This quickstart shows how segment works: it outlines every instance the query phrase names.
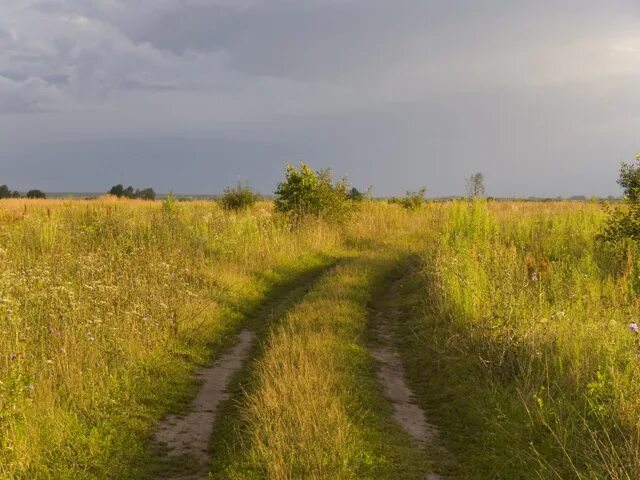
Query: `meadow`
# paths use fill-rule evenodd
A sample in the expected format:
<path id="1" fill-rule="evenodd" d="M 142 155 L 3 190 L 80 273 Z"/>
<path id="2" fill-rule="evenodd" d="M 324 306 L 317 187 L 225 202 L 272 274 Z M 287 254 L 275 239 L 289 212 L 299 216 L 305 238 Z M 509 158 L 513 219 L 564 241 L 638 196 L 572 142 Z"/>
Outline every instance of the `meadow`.
<path id="1" fill-rule="evenodd" d="M 635 244 L 609 246 L 596 239 L 608 212 L 596 202 L 497 202 L 481 200 L 428 203 L 414 209 L 379 201 L 363 201 L 349 220 L 341 224 L 313 217 L 292 223 L 274 211 L 271 202 L 260 202 L 244 212 L 227 211 L 214 201 L 141 201 L 107 198 L 95 200 L 0 200 L 0 479 L 115 479 L 178 478 L 179 464 L 169 465 L 152 439 L 155 426 L 168 412 L 184 413 L 199 387 L 193 376 L 200 366 L 213 363 L 245 327 L 257 332 L 258 341 L 246 366 L 230 385 L 231 398 L 222 406 L 209 453 L 211 478 L 424 478 L 430 471 L 448 478 L 475 479 L 598 478 L 629 479 L 640 478 L 638 336 L 628 326 L 637 320 L 640 264 Z M 393 409 L 376 377 L 377 363 L 372 354 L 374 317 L 392 321 L 409 387 L 439 435 L 432 445 L 417 445 L 393 419 Z"/>

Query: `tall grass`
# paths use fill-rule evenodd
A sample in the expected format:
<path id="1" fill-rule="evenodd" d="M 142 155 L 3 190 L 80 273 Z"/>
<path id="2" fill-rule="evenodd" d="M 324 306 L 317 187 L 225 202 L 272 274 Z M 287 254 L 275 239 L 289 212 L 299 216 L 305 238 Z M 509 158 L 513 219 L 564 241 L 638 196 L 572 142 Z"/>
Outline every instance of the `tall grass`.
<path id="1" fill-rule="evenodd" d="M 363 254 L 345 261 L 324 277 L 321 282 L 273 328 L 254 370 L 253 379 L 241 407 L 243 423 L 241 448 L 229 454 L 224 470 L 227 477 L 232 479 L 265 478 L 277 480 L 295 479 L 424 478 L 425 461 L 418 449 L 412 448 L 410 440 L 390 418 L 389 408 L 374 380 L 374 364 L 364 342 L 368 320 L 367 305 L 393 263 L 394 255 L 379 252 L 373 255 Z"/>
<path id="2" fill-rule="evenodd" d="M 149 431 L 156 419 L 190 392 L 189 375 L 196 363 L 205 361 L 240 323 L 243 309 L 259 300 L 279 276 L 293 274 L 313 252 L 329 251 L 340 243 L 338 233 L 321 223 L 308 224 L 294 231 L 271 215 L 269 204 L 258 205 L 251 213 L 224 213 L 215 203 L 136 202 L 107 199 L 95 201 L 3 201 L 0 205 L 0 478 L 139 478 Z"/>
<path id="3" fill-rule="evenodd" d="M 424 251 L 422 314 L 416 315 L 408 326 L 417 336 L 413 346 L 414 382 L 423 384 L 423 394 L 431 397 L 433 414 L 450 425 L 449 440 L 454 449 L 465 453 L 460 460 L 463 478 L 573 478 L 635 479 L 640 477 L 639 437 L 640 385 L 638 381 L 638 339 L 627 326 L 637 319 L 640 303 L 633 287 L 636 261 L 631 252 L 611 252 L 595 241 L 605 214 L 598 204 L 571 203 L 531 204 L 514 202 L 493 204 L 479 201 L 451 203 L 438 240 Z M 443 405 L 432 405 L 443 400 L 427 390 L 435 388 L 446 389 L 449 400 L 448 408 L 460 409 L 457 426 Z M 433 365 L 437 358 L 440 379 L 421 379 L 415 365 Z"/>
<path id="4" fill-rule="evenodd" d="M 347 259 L 273 327 L 258 359 L 242 408 L 242 445 L 229 456 L 226 473 L 239 478 L 392 478 L 420 476 L 420 462 L 391 418 L 373 380 L 374 363 L 364 348 L 369 302 L 398 259 L 419 252 L 423 269 L 397 293 L 405 313 L 401 327 L 407 371 L 418 398 L 456 459 L 460 478 L 592 478 L 639 479 L 640 417 L 639 338 L 627 326 L 639 316 L 640 258 L 635 247 L 607 248 L 595 240 L 606 214 L 599 205 L 590 203 L 460 202 L 428 204 L 414 211 L 367 201 L 349 223 L 338 227 L 314 220 L 291 227 L 265 201 L 244 212 L 225 212 L 213 202 L 147 202 L 104 199 L 93 201 L 40 201 L 8 200 L 0 202 L 0 478 L 143 478 L 148 469 L 150 432 L 157 419 L 186 400 L 194 387 L 190 380 L 195 365 L 209 361 L 242 324 L 246 310 L 261 303 L 273 286 L 322 262 L 319 252 Z"/>
<path id="5" fill-rule="evenodd" d="M 415 247 L 419 234 L 429 228 L 441 207 L 435 205 L 420 212 L 409 212 L 396 205 L 369 202 L 360 210 L 358 220 L 346 226 L 343 235 L 350 249 L 336 268 L 326 274 L 304 298 L 273 324 L 246 382 L 244 398 L 237 402 L 235 425 L 228 425 L 218 443 L 215 477 L 239 479 L 356 478 L 425 478 L 426 459 L 392 420 L 389 406 L 375 380 L 375 363 L 366 347 L 370 318 L 369 303 L 386 289 L 387 276 L 397 265 L 407 249 Z"/>

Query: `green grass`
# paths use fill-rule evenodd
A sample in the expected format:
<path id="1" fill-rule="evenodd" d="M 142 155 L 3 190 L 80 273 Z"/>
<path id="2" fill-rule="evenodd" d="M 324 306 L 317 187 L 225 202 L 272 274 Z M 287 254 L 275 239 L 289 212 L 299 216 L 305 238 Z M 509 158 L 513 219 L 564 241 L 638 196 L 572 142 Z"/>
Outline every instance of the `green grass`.
<path id="1" fill-rule="evenodd" d="M 329 268 L 336 263 L 336 257 L 328 255 L 315 255 L 299 259 L 294 265 L 284 266 L 268 274 L 267 284 L 271 287 L 262 294 L 259 301 L 247 302 L 237 305 L 237 310 L 241 312 L 243 318 L 235 325 L 233 334 L 225 337 L 224 342 L 211 351 L 211 357 L 215 358 L 218 352 L 225 348 L 230 347 L 235 340 L 235 334 L 243 329 L 250 329 L 255 332 L 261 332 L 271 320 L 280 315 L 288 308 Z M 143 467 L 139 472 L 135 472 L 135 478 L 162 478 L 193 473 L 194 464 L 189 457 L 167 457 L 164 451 L 151 444 L 147 450 L 148 458 L 142 463 Z M 195 396 L 196 391 L 188 386 L 193 386 L 192 375 L 182 379 L 182 385 L 175 382 L 167 385 L 168 392 L 158 392 L 160 396 L 168 394 L 169 398 L 181 395 L 178 401 L 164 405 L 162 411 L 173 413 L 184 413 L 189 401 Z M 227 412 L 230 406 L 235 400 L 231 399 L 227 406 L 220 409 L 219 420 L 214 438 L 218 437 L 220 432 L 228 421 Z M 232 396 L 241 393 L 243 377 L 241 373 L 231 384 L 229 390 Z"/>
<path id="2" fill-rule="evenodd" d="M 213 202 L 59 201 L 0 201 L 0 479 L 113 479 L 156 478 L 168 470 L 183 471 L 188 467 L 179 461 L 166 463 L 150 440 L 155 424 L 165 413 L 184 411 L 197 388 L 192 375 L 198 366 L 210 363 L 247 326 L 258 331 L 259 341 L 248 366 L 234 381 L 234 398 L 224 406 L 212 449 L 214 478 L 421 478 L 433 468 L 454 478 L 477 479 L 599 478 L 631 479 L 640 478 L 640 416 L 639 340 L 627 327 L 640 313 L 640 251 L 634 244 L 607 248 L 595 240 L 606 214 L 596 203 L 456 202 L 426 205 L 414 211 L 376 202 L 363 202 L 354 218 L 340 226 L 315 219 L 292 226 L 265 202 L 239 213 L 225 212 Z M 420 452 L 391 418 L 391 409 L 375 379 L 375 365 L 369 353 L 372 309 L 384 312 L 401 311 L 396 324 L 409 381 L 430 421 L 439 427 L 441 445 Z M 387 287 L 399 277 L 399 290 Z"/>
<path id="3" fill-rule="evenodd" d="M 219 443 L 223 449 L 218 456 L 214 478 L 262 478 L 283 479 L 306 478 L 423 478 L 427 468 L 424 456 L 411 443 L 410 438 L 390 419 L 390 408 L 374 378 L 374 362 L 366 347 L 368 312 L 367 306 L 373 293 L 383 286 L 394 257 L 388 252 L 382 255 L 363 254 L 341 264 L 322 278 L 314 288 L 282 318 L 275 323 L 245 385 L 246 393 L 233 416 L 236 424 L 231 437 Z"/>
<path id="4" fill-rule="evenodd" d="M 292 280 L 327 259 L 313 252 L 329 252 L 338 245 L 337 236 L 322 224 L 310 224 L 294 232 L 261 210 L 239 214 L 225 214 L 213 203 L 176 204 L 168 208 L 159 203 L 97 201 L 93 202 L 25 202 L 26 207 L 12 210 L 9 202 L 0 213 L 0 329 L 0 379 L 0 479 L 139 478 L 149 464 L 148 440 L 155 423 L 165 413 L 183 406 L 196 389 L 191 379 L 195 366 L 209 362 L 231 337 L 250 310 L 263 301 L 277 284 Z"/>
<path id="5" fill-rule="evenodd" d="M 441 427 L 443 441 L 455 457 L 458 477 L 477 479 L 592 478 L 633 479 L 640 475 L 638 421 L 637 340 L 626 326 L 637 315 L 639 303 L 625 269 L 634 269 L 633 256 L 616 265 L 610 252 L 604 251 L 595 239 L 604 214 L 595 205 L 558 204 L 544 207 L 510 204 L 508 208 L 479 202 L 452 204 L 447 218 L 422 256 L 422 268 L 403 293 L 405 356 L 409 376 L 428 415 Z"/>

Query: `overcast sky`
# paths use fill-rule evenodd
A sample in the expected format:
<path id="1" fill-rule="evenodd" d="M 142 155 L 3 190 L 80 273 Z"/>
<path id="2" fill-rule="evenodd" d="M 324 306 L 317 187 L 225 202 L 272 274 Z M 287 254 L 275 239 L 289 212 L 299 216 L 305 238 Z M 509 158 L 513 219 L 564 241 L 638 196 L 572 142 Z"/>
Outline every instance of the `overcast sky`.
<path id="1" fill-rule="evenodd" d="M 0 0 L 0 182 L 17 189 L 38 188 L 48 191 L 104 191 L 117 182 L 181 193 L 216 193 L 241 179 L 267 194 L 282 176 L 285 163 L 303 160 L 315 167 L 331 167 L 336 175 L 346 174 L 357 187 L 372 185 L 377 195 L 390 195 L 425 186 L 431 196 L 462 194 L 467 175 L 484 171 L 488 195 L 604 195 L 620 193 L 615 182 L 620 161 L 633 159 L 640 146 L 640 3 L 636 0 L 504 0 Z"/>

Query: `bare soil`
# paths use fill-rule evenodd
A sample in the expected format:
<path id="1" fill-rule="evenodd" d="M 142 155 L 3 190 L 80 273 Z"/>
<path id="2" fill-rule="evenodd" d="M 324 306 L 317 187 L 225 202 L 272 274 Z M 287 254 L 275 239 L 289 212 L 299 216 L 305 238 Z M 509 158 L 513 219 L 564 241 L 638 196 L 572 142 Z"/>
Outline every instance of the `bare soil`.
<path id="1" fill-rule="evenodd" d="M 390 330 L 389 326 L 383 323 L 376 330 L 376 334 L 379 345 L 373 349 L 372 354 L 379 364 L 377 375 L 379 381 L 383 387 L 385 394 L 392 404 L 394 411 L 394 418 L 411 437 L 422 447 L 433 442 L 437 436 L 437 429 L 428 423 L 424 412 L 415 402 L 413 393 L 406 383 L 403 365 L 399 354 L 396 348 L 393 334 Z"/>
<path id="2" fill-rule="evenodd" d="M 393 418 L 408 434 L 420 448 L 425 448 L 433 446 L 438 436 L 438 431 L 436 427 L 428 422 L 425 413 L 415 400 L 415 395 L 406 382 L 405 377 L 405 372 L 400 354 L 397 346 L 398 342 L 394 325 L 400 312 L 382 309 L 376 312 L 374 328 L 376 343 L 371 349 L 372 354 L 378 363 L 377 378 L 393 408 Z M 390 297 L 397 293 L 400 281 L 398 280 L 392 284 L 388 292 Z M 442 477 L 434 473 L 426 473 L 425 480 L 442 480 Z"/>
<path id="3" fill-rule="evenodd" d="M 193 465 L 195 471 L 204 471 L 210 462 L 209 447 L 211 441 L 218 408 L 221 403 L 229 398 L 227 387 L 234 375 L 239 372 L 250 354 L 255 335 L 252 331 L 244 330 L 239 334 L 237 343 L 218 359 L 214 365 L 201 371 L 198 375 L 198 379 L 202 382 L 202 386 L 197 396 L 193 401 L 188 414 L 184 416 L 170 414 L 158 424 L 154 440 L 166 446 L 168 457 L 188 456 L 197 465 Z M 201 476 L 196 475 L 173 477 L 184 480 L 191 479 L 207 478 L 206 472 Z"/>

